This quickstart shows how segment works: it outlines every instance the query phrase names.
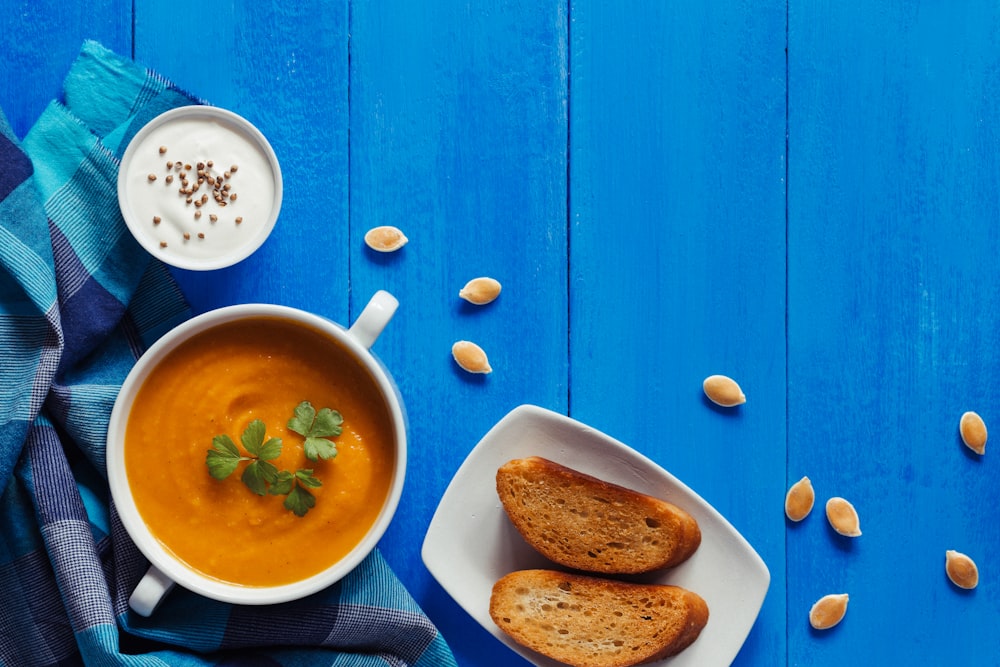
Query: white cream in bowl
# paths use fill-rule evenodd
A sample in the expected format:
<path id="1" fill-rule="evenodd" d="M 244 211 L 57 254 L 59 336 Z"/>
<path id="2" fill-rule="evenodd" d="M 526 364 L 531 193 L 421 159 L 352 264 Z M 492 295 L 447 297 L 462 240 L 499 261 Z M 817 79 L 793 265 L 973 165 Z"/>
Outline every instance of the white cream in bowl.
<path id="1" fill-rule="evenodd" d="M 250 255 L 265 241 L 276 222 L 282 199 L 282 177 L 277 159 L 268 141 L 251 123 L 231 112 L 211 106 L 188 106 L 165 112 L 141 129 L 130 143 L 123 157 L 118 180 L 119 203 L 126 223 L 137 240 L 148 252 L 171 265 L 191 270 L 211 270 L 235 264 Z"/>

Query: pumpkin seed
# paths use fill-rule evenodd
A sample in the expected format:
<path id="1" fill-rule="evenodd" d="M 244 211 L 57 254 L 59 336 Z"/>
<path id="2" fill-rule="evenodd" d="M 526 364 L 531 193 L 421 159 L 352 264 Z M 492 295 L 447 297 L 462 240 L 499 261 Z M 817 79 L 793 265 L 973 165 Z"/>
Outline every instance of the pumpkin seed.
<path id="1" fill-rule="evenodd" d="M 498 297 L 501 291 L 501 284 L 495 279 L 488 277 L 480 277 L 470 280 L 460 291 L 458 296 L 473 304 L 480 305 L 484 305 L 490 303 Z"/>
<path id="2" fill-rule="evenodd" d="M 703 389 L 706 396 L 713 402 L 724 407 L 733 407 L 742 404 L 746 402 L 746 397 L 738 384 L 732 379 L 723 375 L 712 375 L 703 380 Z"/>
<path id="3" fill-rule="evenodd" d="M 976 412 L 968 411 L 961 416 L 959 427 L 961 437 L 965 445 L 970 449 L 980 455 L 984 455 L 987 438 L 987 429 L 984 421 Z"/>
<path id="4" fill-rule="evenodd" d="M 473 342 L 462 340 L 454 343 L 452 347 L 452 355 L 457 364 L 466 371 L 472 373 L 489 374 L 492 370 L 486 354 L 484 350 Z"/>
<path id="5" fill-rule="evenodd" d="M 829 594 L 819 599 L 812 607 L 809 613 L 809 620 L 812 627 L 818 630 L 823 630 L 831 628 L 840 623 L 846 613 L 849 598 L 848 594 Z"/>
<path id="6" fill-rule="evenodd" d="M 797 482 L 790 487 L 786 495 L 785 504 L 785 512 L 787 517 L 791 520 L 797 522 L 803 520 L 811 511 L 814 505 L 815 495 L 810 479 L 805 475 Z"/>
<path id="7" fill-rule="evenodd" d="M 401 230 L 393 226 L 386 225 L 373 228 L 366 233 L 364 239 L 366 244 L 372 249 L 379 252 L 392 252 L 399 249 L 409 241 Z"/>
<path id="8" fill-rule="evenodd" d="M 947 550 L 945 567 L 948 578 L 957 586 L 964 589 L 972 589 L 977 587 L 979 578 L 978 569 L 974 561 L 968 556 L 954 550 Z"/>
<path id="9" fill-rule="evenodd" d="M 859 518 L 856 510 L 852 504 L 845 499 L 840 497 L 833 497 L 828 500 L 826 504 L 826 514 L 830 524 L 836 532 L 842 535 L 850 537 L 856 537 L 861 535 Z"/>

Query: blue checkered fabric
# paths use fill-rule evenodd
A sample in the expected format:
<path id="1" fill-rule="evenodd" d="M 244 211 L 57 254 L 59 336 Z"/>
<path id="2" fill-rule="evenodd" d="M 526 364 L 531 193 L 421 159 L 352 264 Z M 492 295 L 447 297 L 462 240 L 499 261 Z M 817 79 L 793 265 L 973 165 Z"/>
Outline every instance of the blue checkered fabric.
<path id="1" fill-rule="evenodd" d="M 0 112 L 0 489 L 0 665 L 234 665 L 370 667 L 398 666 L 447 667 L 456 663 L 442 637 L 376 551 L 342 582 L 303 600 L 265 607 L 242 607 L 215 602 L 177 588 L 149 619 L 128 610 L 128 596 L 148 566 L 125 532 L 109 499 L 104 452 L 107 423 L 119 386 L 139 355 L 160 335 L 190 315 L 185 302 L 165 267 L 140 249 L 123 224 L 115 196 L 119 160 L 130 138 L 149 120 L 167 109 L 198 102 L 159 76 L 88 41 L 66 76 L 61 101 L 52 103 L 20 143 Z"/>

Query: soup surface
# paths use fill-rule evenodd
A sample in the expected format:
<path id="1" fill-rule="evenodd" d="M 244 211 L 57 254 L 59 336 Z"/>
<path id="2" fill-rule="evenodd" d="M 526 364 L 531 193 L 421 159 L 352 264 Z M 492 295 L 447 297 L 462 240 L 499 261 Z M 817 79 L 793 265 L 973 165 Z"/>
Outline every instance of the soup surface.
<path id="1" fill-rule="evenodd" d="M 319 333 L 275 318 L 257 318 L 216 326 L 179 345 L 155 367 L 138 392 L 127 425 L 124 454 L 129 485 L 139 513 L 160 543 L 188 566 L 214 579 L 247 586 L 274 586 L 298 581 L 320 572 L 351 550 L 374 522 L 386 499 L 395 463 L 392 448 L 394 433 L 388 410 L 370 374 L 338 344 Z M 246 457 L 240 438 L 246 426 L 257 418 L 266 424 L 266 437 L 282 439 L 282 454 L 271 463 L 287 471 L 310 467 L 323 486 L 311 490 L 316 505 L 300 518 L 283 506 L 284 496 L 254 494 L 240 479 L 246 462 L 224 481 L 210 476 L 205 458 L 215 435 L 228 434 Z M 333 439 L 339 453 L 329 460 L 309 461 L 304 454 L 304 438 L 286 427 L 298 403 L 308 400 L 317 410 L 328 407 L 343 415 L 342 433 Z"/>

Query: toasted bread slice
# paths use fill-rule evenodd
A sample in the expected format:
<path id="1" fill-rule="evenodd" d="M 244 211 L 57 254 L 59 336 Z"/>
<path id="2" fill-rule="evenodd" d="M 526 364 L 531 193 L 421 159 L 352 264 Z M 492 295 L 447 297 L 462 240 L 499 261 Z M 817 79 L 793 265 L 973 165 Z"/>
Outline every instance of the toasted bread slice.
<path id="1" fill-rule="evenodd" d="M 706 602 L 697 594 L 677 586 L 628 583 L 590 576 L 569 574 L 548 570 L 524 570 L 507 574 L 494 585 L 490 601 L 490 614 L 494 622 L 516 642 L 560 662 L 578 667 L 625 667 L 675 655 L 695 641 L 708 621 L 709 611 Z"/>
<path id="2" fill-rule="evenodd" d="M 527 542 L 550 560 L 565 567 L 603 574 L 635 574 L 678 565 L 693 554 L 702 540 L 698 522 L 684 510 L 668 502 L 593 477 L 540 457 L 511 460 L 499 468 L 496 477 L 497 493 L 511 521 Z"/>

